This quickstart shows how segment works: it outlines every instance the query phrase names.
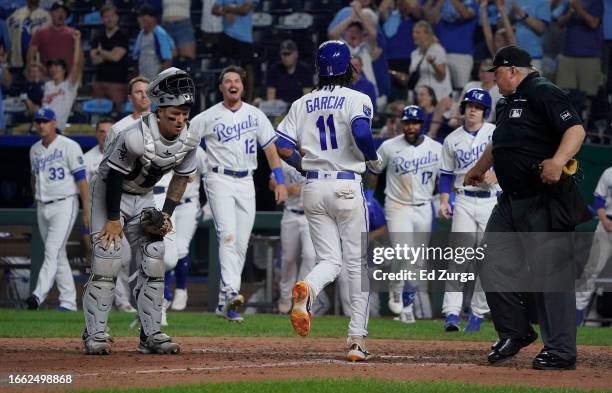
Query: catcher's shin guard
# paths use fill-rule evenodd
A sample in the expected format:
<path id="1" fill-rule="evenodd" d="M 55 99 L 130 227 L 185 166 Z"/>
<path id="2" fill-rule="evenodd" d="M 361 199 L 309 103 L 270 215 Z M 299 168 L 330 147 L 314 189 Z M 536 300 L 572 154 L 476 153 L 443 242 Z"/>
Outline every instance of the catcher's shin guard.
<path id="1" fill-rule="evenodd" d="M 145 243 L 139 250 L 139 258 L 141 258 L 137 284 L 134 293 L 138 308 L 138 314 L 142 325 L 143 331 L 146 336 L 150 336 L 161 331 L 162 308 L 164 285 L 164 277 L 165 269 L 163 260 L 164 248 L 163 241 L 157 241 L 155 242 Z"/>
<path id="2" fill-rule="evenodd" d="M 93 335 L 106 332 L 108 314 L 111 308 L 114 296 L 113 291 L 115 287 L 115 280 L 121 268 L 121 247 L 117 251 L 113 246 L 106 249 L 102 248 L 100 243 L 96 242 L 93 248 L 92 269 L 92 273 L 86 286 L 83 296 L 83 308 L 86 324 L 87 335 Z"/>

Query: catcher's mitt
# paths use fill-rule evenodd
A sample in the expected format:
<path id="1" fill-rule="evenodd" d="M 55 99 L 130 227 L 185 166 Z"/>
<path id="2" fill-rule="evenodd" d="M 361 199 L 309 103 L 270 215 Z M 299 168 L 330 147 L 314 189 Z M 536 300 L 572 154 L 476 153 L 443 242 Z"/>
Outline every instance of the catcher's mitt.
<path id="1" fill-rule="evenodd" d="M 172 225 L 169 215 L 155 208 L 146 208 L 142 210 L 140 217 L 140 223 L 142 228 L 144 232 L 151 234 L 164 236 L 172 229 Z"/>

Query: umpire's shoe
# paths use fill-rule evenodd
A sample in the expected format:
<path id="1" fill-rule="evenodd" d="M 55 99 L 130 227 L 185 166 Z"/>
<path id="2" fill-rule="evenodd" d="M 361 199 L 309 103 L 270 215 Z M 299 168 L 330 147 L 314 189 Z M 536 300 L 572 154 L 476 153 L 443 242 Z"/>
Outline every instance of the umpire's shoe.
<path id="1" fill-rule="evenodd" d="M 140 352 L 146 354 L 178 354 L 180 351 L 180 346 L 177 344 L 172 342 L 170 337 L 163 333 L 159 332 L 155 333 L 148 337 L 143 334 L 145 333 L 141 330 L 139 349 Z"/>
<path id="2" fill-rule="evenodd" d="M 491 364 L 497 364 L 514 356 L 524 347 L 528 346 L 536 340 L 538 336 L 536 332 L 532 332 L 528 335 L 521 338 L 502 338 L 492 345 L 492 352 L 488 356 L 488 362 Z"/>
<path id="3" fill-rule="evenodd" d="M 547 351 L 542 351 L 533 359 L 532 365 L 534 369 L 543 370 L 572 370 L 576 369 L 576 362 L 575 358 L 568 360 Z"/>
<path id="4" fill-rule="evenodd" d="M 310 331 L 312 314 L 311 313 L 312 305 L 315 295 L 309 285 L 304 281 L 299 281 L 294 286 L 292 290 L 293 306 L 291 313 L 291 323 L 296 333 L 301 336 L 307 336 Z"/>
<path id="5" fill-rule="evenodd" d="M 39 304 L 38 300 L 35 295 L 30 295 L 26 300 L 26 306 L 28 310 L 36 310 L 39 308 Z"/>
<path id="6" fill-rule="evenodd" d="M 110 335 L 104 332 L 99 332 L 92 335 L 88 335 L 86 328 L 82 336 L 84 347 L 85 353 L 89 355 L 109 355 L 111 352 L 111 348 L 109 342 L 112 342 L 112 339 Z"/>

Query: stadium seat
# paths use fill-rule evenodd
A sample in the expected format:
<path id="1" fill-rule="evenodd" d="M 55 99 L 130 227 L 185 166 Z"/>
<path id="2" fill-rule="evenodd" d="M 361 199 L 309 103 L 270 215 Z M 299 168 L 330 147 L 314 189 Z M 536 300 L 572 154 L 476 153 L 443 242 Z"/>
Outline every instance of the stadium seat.
<path id="1" fill-rule="evenodd" d="M 274 17 L 270 13 L 262 12 L 254 12 L 253 15 L 252 21 L 254 29 L 255 28 L 264 28 L 272 26 Z"/>
<path id="2" fill-rule="evenodd" d="M 106 114 L 112 111 L 113 104 L 111 100 L 104 98 L 95 98 L 97 99 L 92 99 L 84 101 L 81 106 L 82 108 L 82 112 L 90 114 Z"/>
<path id="3" fill-rule="evenodd" d="M 99 11 L 94 11 L 83 15 L 82 24 L 90 26 L 97 26 L 102 25 L 102 19 L 101 15 Z"/>
<path id="4" fill-rule="evenodd" d="M 281 29 L 287 29 L 291 30 L 298 29 L 309 29 L 313 24 L 314 17 L 311 14 L 298 12 L 293 13 L 279 18 L 279 22 L 276 28 Z"/>

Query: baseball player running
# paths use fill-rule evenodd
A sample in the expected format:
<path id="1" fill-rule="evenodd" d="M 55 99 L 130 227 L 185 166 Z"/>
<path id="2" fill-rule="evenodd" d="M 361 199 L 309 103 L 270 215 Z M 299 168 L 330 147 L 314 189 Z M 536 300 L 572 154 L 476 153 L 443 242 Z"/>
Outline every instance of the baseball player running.
<path id="1" fill-rule="evenodd" d="M 305 278 L 294 285 L 292 293 L 294 303 L 291 313 L 291 322 L 295 331 L 302 336 L 308 335 L 310 330 L 312 302 L 324 287 L 336 279 L 345 263 L 349 277 L 352 310 L 347 339 L 348 348 L 347 359 L 351 361 L 364 361 L 368 355 L 364 341 L 367 334 L 369 288 L 362 288 L 361 268 L 367 269 L 365 248 L 361 244 L 361 235 L 368 230 L 368 217 L 360 175 L 366 171 L 366 161 L 378 162 L 371 131 L 372 103 L 368 96 L 349 88 L 354 70 L 350 64 L 350 54 L 348 46 L 340 41 L 327 41 L 318 48 L 317 59 L 319 82 L 317 89 L 294 102 L 287 115 L 277 128 L 278 144 L 282 155 L 288 163 L 300 170 L 306 171 L 306 182 L 303 193 L 303 203 L 317 257 L 317 264 Z M 303 160 L 297 150 L 298 146 L 304 153 Z"/>
<path id="2" fill-rule="evenodd" d="M 32 180 L 32 187 L 37 208 L 37 220 L 41 236 L 44 242 L 44 260 L 39 273 L 35 289 L 26 301 L 28 309 L 37 309 L 45 300 L 55 281 L 59 291 L 59 311 L 77 311 L 76 293 L 73 275 L 66 253 L 66 243 L 78 215 L 79 205 L 75 194 L 79 193 L 84 207 L 89 206 L 86 175 L 82 150 L 76 142 L 57 133 L 57 125 L 55 113 L 50 108 L 41 108 L 35 114 L 36 129 L 42 138 L 30 148 L 30 157 Z M 83 223 L 88 227 L 90 219 L 89 211 L 85 208 L 83 212 Z"/>
<path id="3" fill-rule="evenodd" d="M 139 351 L 146 353 L 172 354 L 180 352 L 180 347 L 161 331 L 161 314 L 165 269 L 163 260 L 164 250 L 163 236 L 172 230 L 170 218 L 181 199 L 189 179 L 196 172 L 196 149 L 200 137 L 187 128 L 187 121 L 195 92 L 193 80 L 182 70 L 172 67 L 161 72 L 148 86 L 147 95 L 157 106 L 156 112 L 144 114 L 140 119 L 121 131 L 105 151 L 104 157 L 90 187 L 92 216 L 91 227 L 93 247 L 92 272 L 83 296 L 83 304 L 86 326 L 83 338 L 86 354 L 109 354 L 111 349 L 107 323 L 116 276 L 121 268 L 122 253 L 121 238 L 124 233 L 129 242 L 138 267 L 138 278 L 134 293 L 141 325 Z M 163 175 L 171 170 L 175 173 L 168 187 L 166 202 L 161 213 L 156 209 L 152 189 Z"/>
<path id="4" fill-rule="evenodd" d="M 222 70 L 219 79 L 219 88 L 223 96 L 222 101 L 192 119 L 190 129 L 198 133 L 204 140 L 208 158 L 208 172 L 205 179 L 205 188 L 212 212 L 218 240 L 221 274 L 219 298 L 216 313 L 230 321 L 239 322 L 243 320 L 239 312 L 244 303 L 244 298 L 240 293 L 241 277 L 250 236 L 255 217 L 255 191 L 252 176 L 257 166 L 257 151 L 258 145 L 264 150 L 267 160 L 276 180 L 275 197 L 277 203 L 284 202 L 288 196 L 278 154 L 273 142 L 276 138 L 273 127 L 265 114 L 257 108 L 242 101 L 242 96 L 246 76 L 242 67 L 230 66 Z"/>
<path id="5" fill-rule="evenodd" d="M 482 240 L 482 236 L 493 208 L 497 202 L 497 195 L 500 191 L 495 174 L 492 170 L 488 171 L 482 186 L 463 186 L 464 176 L 474 165 L 490 142 L 496 126 L 484 121 L 488 116 L 491 109 L 492 101 L 488 91 L 478 88 L 466 91 L 460 105 L 460 112 L 464 117 L 463 125 L 455 130 L 446 137 L 443 148 L 440 187 L 440 201 L 439 216 L 445 219 L 452 219 L 451 232 L 464 232 L 453 242 L 455 246 L 474 247 Z M 463 301 L 463 284 L 454 282 L 447 282 L 442 311 L 446 316 L 444 327 L 446 332 L 459 331 L 459 317 Z M 482 318 L 489 310 L 484 293 L 481 288 L 479 279 L 477 279 L 471 302 L 471 312 L 464 332 L 479 332 Z M 450 262 L 448 268 L 448 272 L 463 272 L 470 269 L 469 263 L 462 264 Z M 454 209 L 449 203 L 450 194 L 454 187 L 457 193 Z"/>
<path id="6" fill-rule="evenodd" d="M 129 268 L 131 257 L 131 251 L 128 244 L 124 237 L 122 241 L 124 249 L 122 256 L 122 268 L 117 278 L 114 296 L 116 308 L 120 311 L 136 313 L 136 309 L 130 304 L 130 292 L 128 282 L 129 272 Z M 96 173 L 103 158 L 104 147 L 107 136 L 111 131 L 114 121 L 109 118 L 101 118 L 96 125 L 96 137 L 99 144 L 84 154 L 84 158 L 86 169 L 87 179 L 89 183 Z M 82 238 L 89 259 L 92 252 L 92 246 L 89 228 L 83 226 Z"/>
<path id="7" fill-rule="evenodd" d="M 588 260 L 582 275 L 586 280 L 585 284 L 582 287 L 583 291 L 576 292 L 576 306 L 577 324 L 582 325 L 586 316 L 585 311 L 595 289 L 595 281 L 603 269 L 612 254 L 612 167 L 605 170 L 599 180 L 594 193 L 595 199 L 594 204 L 600 221 L 595 231 L 595 235 Z"/>
<path id="8" fill-rule="evenodd" d="M 385 212 L 391 245 L 406 244 L 418 247 L 429 243 L 433 217 L 431 203 L 441 162 L 442 145 L 424 134 L 423 126 L 425 119 L 425 114 L 418 106 L 412 105 L 404 108 L 401 118 L 403 134 L 385 141 L 378 149 L 378 154 L 383 161 L 379 171 L 372 171 L 373 174 L 368 176 L 366 198 L 372 199 L 379 173 L 386 167 Z M 404 281 L 398 280 L 389 283 L 389 310 L 396 314 L 403 314 L 403 320 L 408 323 L 415 322 L 413 303 L 404 305 L 403 298 Z M 415 281 L 412 285 L 416 290 L 416 296 L 419 296 L 424 308 L 430 308 L 426 281 Z M 394 262 L 393 270 L 424 268 L 424 261 L 420 260 L 409 266 Z"/>
<path id="9" fill-rule="evenodd" d="M 171 218 L 174 230 L 164 237 L 164 245 L 165 249 L 164 262 L 166 266 L 162 326 L 167 325 L 165 311 L 170 307 L 174 310 L 180 311 L 186 309 L 187 297 L 186 281 L 189 270 L 189 246 L 197 228 L 197 219 L 200 208 L 199 195 L 200 177 L 206 173 L 206 152 L 198 145 L 196 154 L 197 158 L 197 174 L 188 185 L 182 197 Z M 166 193 L 172 177 L 172 173 L 166 173 L 153 189 L 156 206 L 161 209 L 166 198 Z M 172 289 L 172 279 L 176 279 L 176 287 L 173 298 Z"/>

